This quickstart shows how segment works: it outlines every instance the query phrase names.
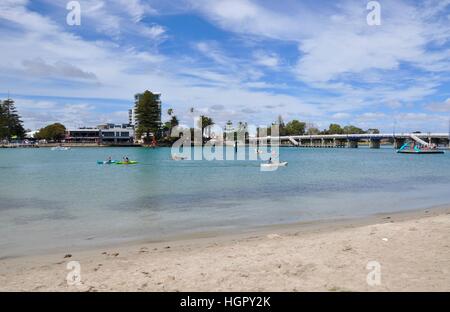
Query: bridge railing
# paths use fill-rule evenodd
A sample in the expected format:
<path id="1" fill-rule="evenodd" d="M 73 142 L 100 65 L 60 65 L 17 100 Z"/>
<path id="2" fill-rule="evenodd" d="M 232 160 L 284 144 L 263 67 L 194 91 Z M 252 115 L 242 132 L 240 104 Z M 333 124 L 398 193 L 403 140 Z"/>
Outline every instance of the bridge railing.
<path id="1" fill-rule="evenodd" d="M 379 134 L 341 134 L 307 135 L 299 135 L 281 136 L 251 137 L 248 139 L 252 140 L 263 140 L 278 139 L 282 140 L 299 139 L 342 139 L 346 140 L 353 139 L 383 139 L 406 138 L 410 138 L 413 136 L 420 138 L 428 138 L 449 139 L 449 133 L 381 133 Z"/>

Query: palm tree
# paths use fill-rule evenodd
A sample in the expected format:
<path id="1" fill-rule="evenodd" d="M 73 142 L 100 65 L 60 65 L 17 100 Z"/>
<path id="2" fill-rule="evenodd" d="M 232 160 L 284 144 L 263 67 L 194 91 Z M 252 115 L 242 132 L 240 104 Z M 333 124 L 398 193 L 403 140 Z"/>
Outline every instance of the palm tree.
<path id="1" fill-rule="evenodd" d="M 179 122 L 176 116 L 172 116 L 171 120 L 170 121 L 171 129 L 179 125 Z"/>
<path id="2" fill-rule="evenodd" d="M 206 127 L 214 125 L 214 122 L 212 118 L 202 115 L 201 114 L 199 121 L 199 126 L 201 129 L 202 136 L 204 134 L 204 130 Z M 209 139 L 209 133 L 207 138 Z"/>
<path id="3" fill-rule="evenodd" d="M 247 140 L 248 136 L 248 124 L 247 122 L 243 122 L 239 121 L 238 124 L 236 131 L 237 133 L 237 137 L 240 138 L 244 137 L 244 140 Z"/>
<path id="4" fill-rule="evenodd" d="M 166 129 L 168 130 L 169 136 L 170 137 L 173 128 L 179 125 L 179 123 L 178 118 L 172 113 L 174 112 L 172 108 L 169 108 L 167 112 L 168 115 L 172 117 L 171 118 L 169 122 L 166 122 Z"/>

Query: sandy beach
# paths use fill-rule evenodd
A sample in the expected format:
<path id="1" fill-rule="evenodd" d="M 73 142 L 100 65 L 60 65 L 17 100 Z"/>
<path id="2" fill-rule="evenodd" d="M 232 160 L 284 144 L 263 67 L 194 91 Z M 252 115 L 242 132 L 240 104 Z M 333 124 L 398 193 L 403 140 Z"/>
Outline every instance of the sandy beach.
<path id="1" fill-rule="evenodd" d="M 439 208 L 399 214 L 380 215 L 362 220 L 332 221 L 265 228 L 253 233 L 215 237 L 196 238 L 156 243 L 136 243 L 99 249 L 6 259 L 0 260 L 0 291 L 7 291 L 450 291 L 450 208 Z M 70 261 L 79 261 L 81 283 L 69 286 L 66 279 L 71 270 L 66 267 Z M 373 271 L 373 267 L 367 267 L 368 263 L 379 262 L 379 283 L 368 285 L 367 276 Z"/>

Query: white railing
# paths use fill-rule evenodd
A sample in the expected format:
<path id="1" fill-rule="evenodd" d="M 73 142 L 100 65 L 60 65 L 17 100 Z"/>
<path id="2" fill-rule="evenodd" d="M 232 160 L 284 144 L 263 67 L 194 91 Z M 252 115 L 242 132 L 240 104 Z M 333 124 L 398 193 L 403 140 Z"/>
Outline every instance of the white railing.
<path id="1" fill-rule="evenodd" d="M 273 137 L 269 136 L 263 137 L 252 137 L 248 139 L 252 141 L 259 140 L 265 140 L 272 139 L 289 140 L 314 139 L 379 139 L 402 138 L 412 138 L 412 136 L 419 138 L 430 138 L 449 139 L 449 133 L 381 133 L 379 134 L 347 134 L 307 135 L 296 135 Z"/>

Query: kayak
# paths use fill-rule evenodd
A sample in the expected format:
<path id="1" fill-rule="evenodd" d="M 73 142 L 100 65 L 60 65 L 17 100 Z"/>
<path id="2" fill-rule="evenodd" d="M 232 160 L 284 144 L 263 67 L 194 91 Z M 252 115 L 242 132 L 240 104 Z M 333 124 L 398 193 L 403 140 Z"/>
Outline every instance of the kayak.
<path id="1" fill-rule="evenodd" d="M 263 163 L 262 162 L 261 167 L 265 168 L 269 168 L 280 167 L 287 166 L 288 164 L 288 162 L 275 162 L 271 163 Z"/>
<path id="2" fill-rule="evenodd" d="M 114 164 L 118 162 L 116 160 L 106 161 L 99 161 L 98 159 L 97 164 L 103 165 L 104 164 Z"/>
<path id="3" fill-rule="evenodd" d="M 121 162 L 117 162 L 114 164 L 123 165 L 127 165 L 138 164 L 138 162 L 136 161 L 127 161 L 129 162 L 119 161 Z"/>

